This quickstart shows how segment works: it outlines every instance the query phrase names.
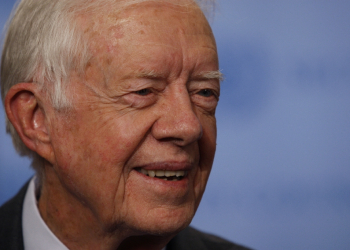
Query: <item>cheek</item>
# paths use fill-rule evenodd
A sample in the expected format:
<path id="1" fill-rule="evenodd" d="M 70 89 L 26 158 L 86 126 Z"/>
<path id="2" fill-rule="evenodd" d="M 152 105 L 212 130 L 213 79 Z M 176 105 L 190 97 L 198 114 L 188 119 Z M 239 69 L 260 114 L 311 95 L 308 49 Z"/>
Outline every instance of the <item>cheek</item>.
<path id="1" fill-rule="evenodd" d="M 212 165 L 216 149 L 217 130 L 216 127 L 216 120 L 214 116 L 209 116 L 211 117 L 205 117 L 205 119 L 201 119 L 202 123 L 203 134 L 201 139 L 199 142 L 200 147 L 201 163 L 211 166 Z"/>
<path id="2" fill-rule="evenodd" d="M 118 192 L 122 192 L 125 187 L 121 187 L 125 181 L 130 170 L 125 167 L 128 160 L 137 150 L 138 146 L 142 141 L 150 126 L 142 116 L 135 116 L 136 120 L 133 115 L 127 115 L 116 117 L 116 115 L 106 115 L 102 116 L 98 119 L 88 119 L 91 117 L 96 117 L 95 113 L 92 114 L 85 111 L 85 115 L 77 116 L 60 127 L 52 135 L 52 141 L 56 142 L 53 146 L 56 160 L 55 166 L 57 174 L 59 174 L 62 181 L 71 182 L 71 188 L 78 189 L 81 194 L 85 193 L 82 187 L 93 190 L 93 186 L 100 186 L 94 192 L 102 198 L 106 196 L 103 192 L 113 194 L 118 186 Z M 107 114 L 116 114 L 111 112 L 104 112 Z"/>
<path id="3" fill-rule="evenodd" d="M 98 141 L 94 138 L 88 138 L 87 136 L 77 140 L 78 139 L 62 140 L 62 141 L 71 143 L 65 147 L 59 147 L 62 151 L 56 151 L 57 164 L 54 166 L 56 174 L 67 193 L 73 195 L 78 202 L 82 204 L 99 217 L 99 220 L 107 223 L 115 217 L 115 212 L 116 202 L 123 196 L 125 184 L 125 179 L 123 173 L 123 164 L 115 160 L 119 156 L 114 151 L 118 152 L 118 149 L 114 148 L 109 139 Z M 99 146 L 106 143 L 111 146 L 107 148 Z M 72 138 L 73 135 L 66 134 L 67 138 Z"/>
<path id="4" fill-rule="evenodd" d="M 196 200 L 198 205 L 203 194 L 210 174 L 215 154 L 216 146 L 216 122 L 215 117 L 209 117 L 205 116 L 204 119 L 201 119 L 203 132 L 202 138 L 198 141 L 199 146 L 200 156 L 199 169 L 195 178 L 195 183 L 194 190 L 197 197 Z"/>

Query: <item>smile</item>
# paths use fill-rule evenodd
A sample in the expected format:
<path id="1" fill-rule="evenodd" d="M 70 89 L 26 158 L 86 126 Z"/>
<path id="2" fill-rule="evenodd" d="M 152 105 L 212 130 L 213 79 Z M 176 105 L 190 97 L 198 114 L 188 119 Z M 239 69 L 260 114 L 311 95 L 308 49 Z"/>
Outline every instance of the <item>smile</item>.
<path id="1" fill-rule="evenodd" d="M 160 170 L 146 170 L 142 168 L 136 168 L 135 170 L 145 175 L 153 178 L 154 177 L 164 180 L 171 181 L 177 181 L 182 180 L 186 175 L 187 177 L 188 171 L 183 170 L 179 171 Z"/>

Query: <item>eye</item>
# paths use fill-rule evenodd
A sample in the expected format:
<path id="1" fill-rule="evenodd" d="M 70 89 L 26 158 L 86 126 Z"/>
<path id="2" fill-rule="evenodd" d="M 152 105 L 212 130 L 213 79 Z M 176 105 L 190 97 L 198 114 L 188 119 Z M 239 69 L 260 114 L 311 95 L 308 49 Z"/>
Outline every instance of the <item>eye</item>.
<path id="1" fill-rule="evenodd" d="M 214 95 L 213 91 L 209 89 L 203 89 L 199 91 L 196 93 L 204 97 L 210 97 Z"/>
<path id="2" fill-rule="evenodd" d="M 134 92 L 136 94 L 141 96 L 145 96 L 151 93 L 152 91 L 148 88 L 144 88 L 146 89 L 142 89 Z"/>

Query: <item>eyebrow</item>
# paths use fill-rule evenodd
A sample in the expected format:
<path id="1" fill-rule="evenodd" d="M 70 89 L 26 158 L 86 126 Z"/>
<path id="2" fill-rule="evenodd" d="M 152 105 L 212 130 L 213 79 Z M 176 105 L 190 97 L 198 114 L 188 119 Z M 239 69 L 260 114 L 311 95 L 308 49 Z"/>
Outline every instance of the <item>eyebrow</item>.
<path id="1" fill-rule="evenodd" d="M 208 80 L 212 79 L 220 81 L 224 81 L 224 77 L 223 73 L 219 70 L 215 71 L 208 71 L 202 72 L 191 77 L 193 79 L 203 79 Z M 165 76 L 161 74 L 156 73 L 153 69 L 152 71 L 142 71 L 137 73 L 136 76 L 138 78 L 165 78 Z"/>
<path id="2" fill-rule="evenodd" d="M 153 70 L 151 71 L 141 71 L 136 74 L 136 77 L 139 78 L 165 78 L 165 76 L 161 74 L 157 73 Z"/>
<path id="3" fill-rule="evenodd" d="M 223 81 L 224 79 L 224 77 L 223 72 L 222 74 L 220 70 L 216 70 L 218 71 L 210 71 L 202 72 L 198 74 L 193 77 L 194 78 L 206 79 L 207 80 L 212 79 L 220 81 Z"/>

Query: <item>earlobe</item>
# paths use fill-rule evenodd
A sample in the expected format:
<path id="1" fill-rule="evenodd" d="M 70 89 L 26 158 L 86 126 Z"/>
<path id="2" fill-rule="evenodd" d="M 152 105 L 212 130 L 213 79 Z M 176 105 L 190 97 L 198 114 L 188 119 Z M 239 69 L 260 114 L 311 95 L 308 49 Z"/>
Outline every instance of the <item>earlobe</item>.
<path id="1" fill-rule="evenodd" d="M 41 156 L 50 162 L 51 154 L 52 153 L 50 139 L 48 132 L 46 121 L 45 112 L 39 104 L 39 89 L 36 83 L 19 83 L 12 87 L 8 92 L 5 99 L 5 108 L 8 118 L 15 128 L 21 139 L 26 146 L 33 151 L 37 152 Z"/>

